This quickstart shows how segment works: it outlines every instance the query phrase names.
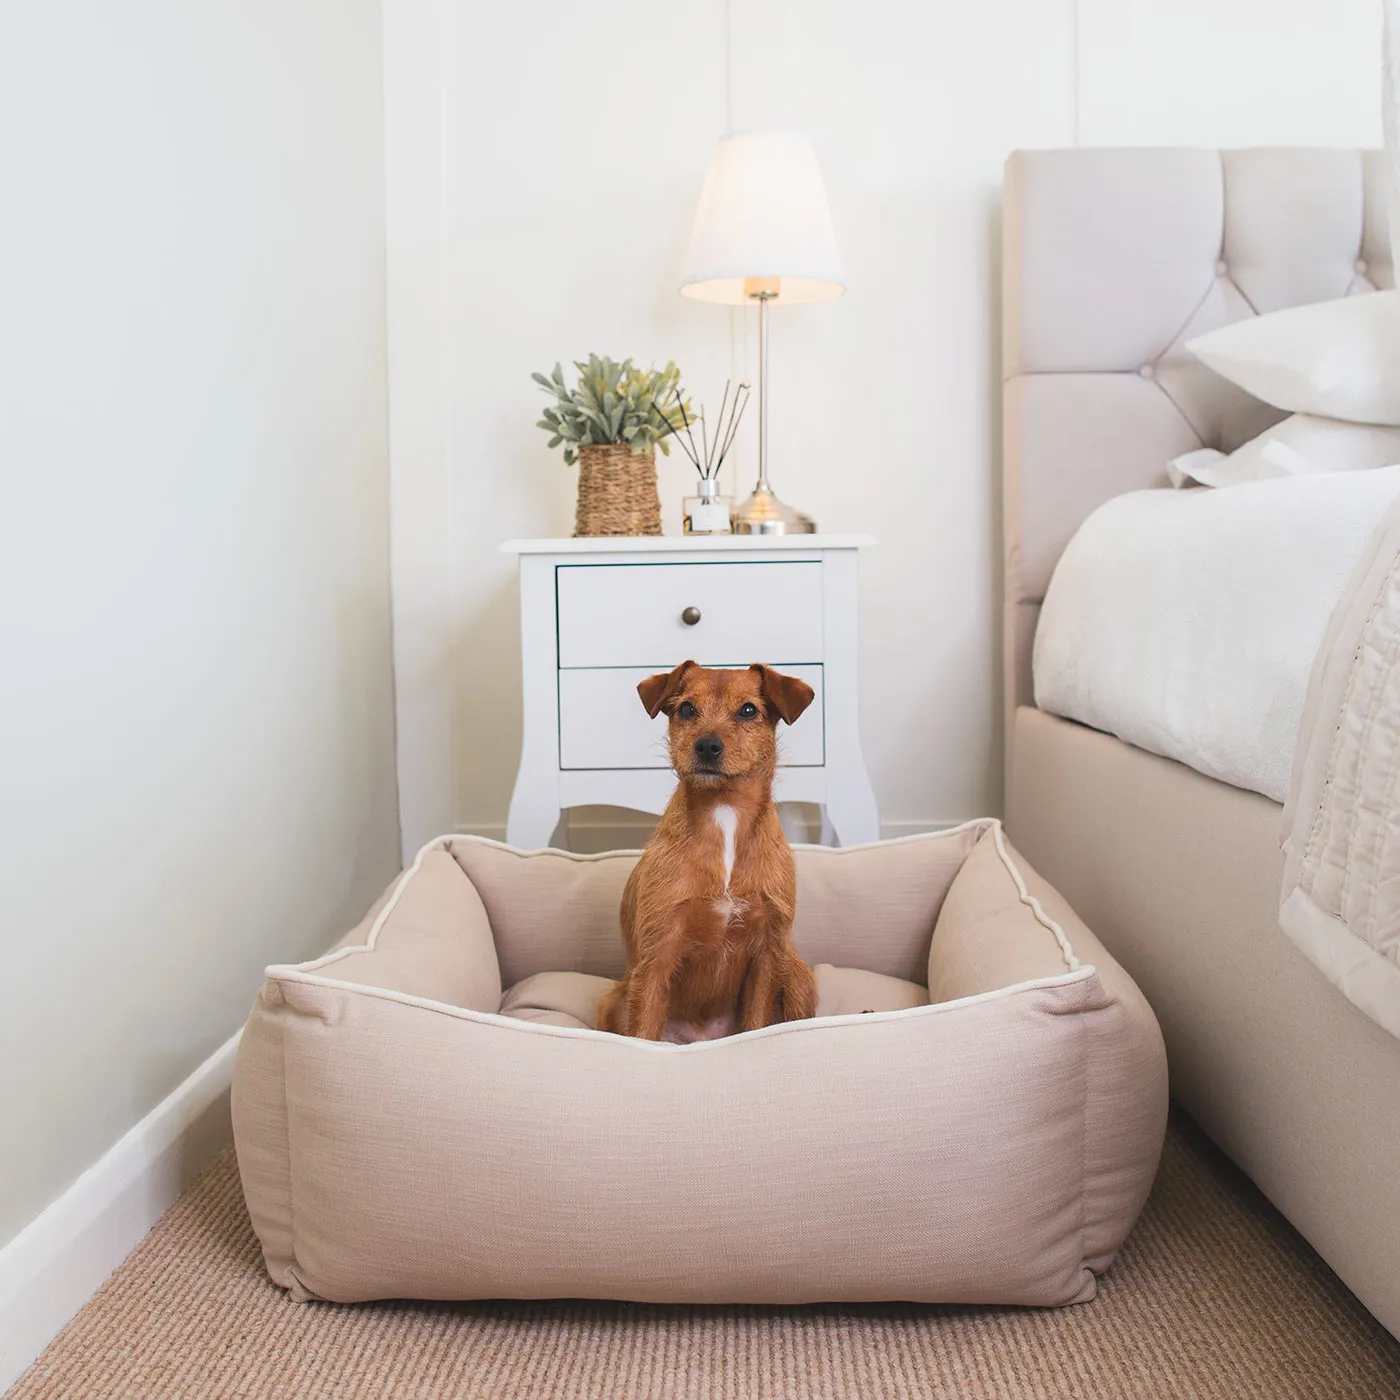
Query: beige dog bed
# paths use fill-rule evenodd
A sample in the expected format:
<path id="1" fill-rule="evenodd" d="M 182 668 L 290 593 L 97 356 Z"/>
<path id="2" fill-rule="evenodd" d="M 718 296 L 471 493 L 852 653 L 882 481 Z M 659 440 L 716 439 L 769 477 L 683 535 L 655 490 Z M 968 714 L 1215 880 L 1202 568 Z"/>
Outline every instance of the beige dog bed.
<path id="1" fill-rule="evenodd" d="M 583 857 L 451 836 L 431 843 L 338 950 L 305 965 L 272 967 L 242 1039 L 234 1085 L 234 1124 L 244 1191 L 271 1278 L 302 1299 L 601 1297 L 645 1301 L 791 1303 L 827 1300 L 1064 1304 L 1088 1300 L 1138 1214 L 1155 1171 L 1166 1119 L 1166 1068 L 1158 1027 L 1141 994 L 1053 890 L 1012 853 L 997 823 L 985 820 L 939 834 L 843 850 L 799 848 L 796 942 L 818 973 L 819 1018 L 689 1046 L 633 1041 L 589 1028 L 597 993 L 624 968 L 616 908 L 636 853 Z"/>

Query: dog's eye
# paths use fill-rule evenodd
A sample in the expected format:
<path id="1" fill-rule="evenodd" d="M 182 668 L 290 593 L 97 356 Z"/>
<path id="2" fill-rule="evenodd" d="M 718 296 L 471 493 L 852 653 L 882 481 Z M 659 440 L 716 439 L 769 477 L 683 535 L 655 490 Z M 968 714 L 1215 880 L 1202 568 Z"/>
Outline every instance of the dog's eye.
<path id="1" fill-rule="evenodd" d="M 692 720 L 696 717 L 697 713 L 696 707 L 690 701 L 686 700 L 681 702 L 676 711 L 677 716 L 682 720 Z"/>
<path id="2" fill-rule="evenodd" d="M 751 702 L 745 702 L 737 712 L 738 718 L 743 719 L 752 719 L 758 716 L 759 712 L 757 706 Z"/>

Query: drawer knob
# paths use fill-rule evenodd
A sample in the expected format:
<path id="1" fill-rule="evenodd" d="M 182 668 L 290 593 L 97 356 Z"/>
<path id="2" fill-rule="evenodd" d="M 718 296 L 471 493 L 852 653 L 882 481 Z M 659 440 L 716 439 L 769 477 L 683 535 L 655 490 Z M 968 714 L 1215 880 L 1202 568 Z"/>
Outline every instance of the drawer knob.
<path id="1" fill-rule="evenodd" d="M 682 622 L 689 626 L 693 626 L 699 623 L 701 619 L 701 612 L 697 607 L 689 606 L 682 611 L 681 618 Z"/>

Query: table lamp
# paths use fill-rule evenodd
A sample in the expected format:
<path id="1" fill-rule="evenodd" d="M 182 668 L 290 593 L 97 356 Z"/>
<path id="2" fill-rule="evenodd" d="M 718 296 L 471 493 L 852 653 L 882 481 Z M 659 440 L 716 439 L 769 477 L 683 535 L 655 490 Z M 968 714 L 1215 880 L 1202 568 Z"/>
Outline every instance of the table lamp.
<path id="1" fill-rule="evenodd" d="M 769 482 L 767 449 L 768 305 L 824 301 L 840 296 L 846 288 L 825 191 L 814 150 L 806 137 L 789 131 L 763 130 L 729 134 L 719 140 L 710 160 L 693 227 L 682 294 L 696 300 L 731 306 L 757 303 L 759 331 L 758 407 L 758 481 L 752 494 L 736 510 L 733 526 L 736 533 L 761 534 L 811 533 L 816 528 L 812 518 L 780 501 Z"/>

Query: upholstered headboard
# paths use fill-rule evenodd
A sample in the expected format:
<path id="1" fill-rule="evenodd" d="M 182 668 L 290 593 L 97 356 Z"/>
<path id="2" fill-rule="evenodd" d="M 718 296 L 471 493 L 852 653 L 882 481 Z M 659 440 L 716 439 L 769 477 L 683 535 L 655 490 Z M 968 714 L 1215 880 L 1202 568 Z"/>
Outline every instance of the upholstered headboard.
<path id="1" fill-rule="evenodd" d="M 1078 525 L 1096 506 L 1123 492 L 1166 484 L 1165 463 L 1175 455 L 1204 446 L 1230 450 L 1283 416 L 1230 385 L 1184 352 L 1185 340 L 1227 322 L 1287 307 L 1396 285 L 1386 226 L 1381 154 L 1317 149 L 1198 150 L 1121 148 L 1016 152 L 1006 164 L 1004 210 L 1004 694 L 1008 741 L 1016 706 L 1032 703 L 1031 645 L 1044 591 L 1061 552 Z"/>

